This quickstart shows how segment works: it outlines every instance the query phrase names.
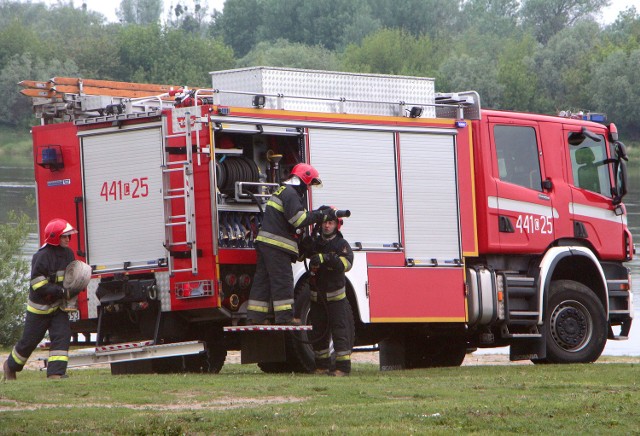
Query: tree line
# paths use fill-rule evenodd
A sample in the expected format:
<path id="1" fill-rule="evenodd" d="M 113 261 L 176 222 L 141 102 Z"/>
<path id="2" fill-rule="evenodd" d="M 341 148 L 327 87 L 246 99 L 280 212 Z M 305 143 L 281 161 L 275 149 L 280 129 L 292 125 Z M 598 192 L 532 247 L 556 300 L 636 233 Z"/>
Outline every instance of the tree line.
<path id="1" fill-rule="evenodd" d="M 612 24 L 602 25 L 596 19 L 609 0 L 225 0 L 223 11 L 213 10 L 205 0 L 177 1 L 164 18 L 162 0 L 121 0 L 118 10 L 119 23 L 108 23 L 105 17 L 71 1 L 48 7 L 41 3 L 0 0 L 0 86 L 6 101 L 0 108 L 0 124 L 23 127 L 33 123 L 29 101 L 18 94 L 20 79 L 45 80 L 58 75 L 126 81 L 210 86 L 208 71 L 260 65 L 435 77 L 437 92 L 478 90 L 484 107 L 556 114 L 559 110 L 604 112 L 616 124 L 626 139 L 640 139 L 639 108 L 635 103 L 640 91 L 640 16 L 632 6 L 620 14 Z"/>

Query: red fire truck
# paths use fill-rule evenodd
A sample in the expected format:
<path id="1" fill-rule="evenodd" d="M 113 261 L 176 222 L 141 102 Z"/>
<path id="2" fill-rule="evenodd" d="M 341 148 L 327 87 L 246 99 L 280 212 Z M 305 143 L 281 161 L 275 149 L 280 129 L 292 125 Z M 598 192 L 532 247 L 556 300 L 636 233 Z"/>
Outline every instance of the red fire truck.
<path id="1" fill-rule="evenodd" d="M 347 275 L 357 346 L 373 345 L 380 351 L 380 369 L 460 365 L 469 349 L 510 346 L 510 359 L 557 363 L 592 362 L 599 358 L 607 340 L 627 339 L 633 316 L 630 274 L 624 263 L 632 258 L 634 249 L 622 198 L 626 192 L 626 154 L 614 124 L 593 121 L 599 114 L 565 117 L 482 109 L 477 92 L 435 93 L 432 79 L 412 77 L 256 67 L 211 73 L 212 89 L 143 88 L 111 82 L 53 79 L 46 83 L 23 82 L 43 125 L 33 128 L 38 215 L 41 229 L 53 216 L 67 219 L 80 231 L 73 250 L 93 268 L 93 278 L 79 299 L 79 312 L 73 324 L 75 332 L 97 335 L 98 351 L 115 371 L 220 371 L 228 350 L 241 349 L 243 362 L 257 362 L 265 372 L 313 370 L 313 356 L 304 332 L 254 331 L 243 326 L 256 258 L 253 243 L 260 225 L 262 205 L 295 164 L 307 161 L 319 170 L 324 186 L 309 193 L 309 209 L 325 204 L 352 211 L 342 230 L 355 252 L 353 268 Z M 297 312 L 306 317 L 308 273 L 303 263 L 293 264 Z M 118 358 L 109 353 L 124 348 L 127 354 Z"/>

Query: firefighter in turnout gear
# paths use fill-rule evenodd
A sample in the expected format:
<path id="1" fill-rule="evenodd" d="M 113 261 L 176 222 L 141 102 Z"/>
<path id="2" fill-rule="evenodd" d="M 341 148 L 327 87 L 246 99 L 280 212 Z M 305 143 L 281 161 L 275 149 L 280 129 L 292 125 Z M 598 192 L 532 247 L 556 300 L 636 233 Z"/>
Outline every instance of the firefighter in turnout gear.
<path id="1" fill-rule="evenodd" d="M 249 298 L 247 312 L 247 324 L 266 324 L 270 322 L 268 316 L 272 304 L 275 324 L 300 324 L 293 317 L 292 307 L 294 300 L 293 277 L 291 263 L 298 259 L 298 245 L 295 231 L 311 224 L 319 223 L 328 219 L 335 219 L 335 210 L 328 208 L 308 212 L 303 205 L 308 186 L 322 186 L 318 171 L 310 165 L 302 163 L 293 168 L 290 177 L 275 192 L 267 202 L 261 228 L 256 239 L 257 262 L 255 275 Z"/>
<path id="2" fill-rule="evenodd" d="M 71 333 L 69 315 L 62 310 L 63 300 L 76 296 L 79 291 L 70 292 L 62 287 L 66 267 L 74 260 L 73 250 L 68 248 L 71 236 L 78 232 L 64 219 L 52 219 L 45 228 L 44 235 L 45 244 L 32 256 L 31 278 L 25 325 L 22 336 L 3 365 L 4 379 L 15 380 L 17 372 L 21 371 L 33 351 L 42 340 L 48 329 L 51 342 L 47 370 L 47 378 L 65 378 L 68 360 Z"/>
<path id="3" fill-rule="evenodd" d="M 315 355 L 316 373 L 337 376 L 348 376 L 351 369 L 351 356 L 354 339 L 352 310 L 346 295 L 346 284 L 345 273 L 351 269 L 353 261 L 353 253 L 349 243 L 344 239 L 340 231 L 341 219 L 324 221 L 320 235 L 315 234 L 311 237 L 306 237 L 301 243 L 301 256 L 308 257 L 311 274 L 309 281 L 310 287 L 310 309 L 309 318 L 312 326 L 311 339 Z M 335 370 L 330 372 L 331 355 L 330 344 L 332 338 L 335 352 Z"/>

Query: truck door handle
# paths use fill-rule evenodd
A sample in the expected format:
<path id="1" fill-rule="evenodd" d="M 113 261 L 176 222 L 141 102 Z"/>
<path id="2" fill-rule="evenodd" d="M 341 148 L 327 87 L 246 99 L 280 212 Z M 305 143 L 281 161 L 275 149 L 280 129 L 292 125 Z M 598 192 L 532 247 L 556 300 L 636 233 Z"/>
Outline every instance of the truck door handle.
<path id="1" fill-rule="evenodd" d="M 514 233 L 515 231 L 511 223 L 510 219 L 506 216 L 500 215 L 499 218 L 499 232 L 510 233 Z"/>

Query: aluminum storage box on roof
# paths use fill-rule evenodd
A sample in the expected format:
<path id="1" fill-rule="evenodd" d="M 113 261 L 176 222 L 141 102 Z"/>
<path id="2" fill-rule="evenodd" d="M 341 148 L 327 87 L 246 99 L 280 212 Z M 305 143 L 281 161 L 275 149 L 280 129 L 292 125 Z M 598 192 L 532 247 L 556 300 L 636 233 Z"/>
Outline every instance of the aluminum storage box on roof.
<path id="1" fill-rule="evenodd" d="M 264 108 L 308 111 L 353 113 L 364 114 L 402 116 L 413 106 L 422 106 L 422 117 L 435 117 L 435 100 L 434 79 L 422 77 L 348 73 L 298 69 L 267 67 L 252 67 L 211 72 L 212 88 L 220 90 L 220 104 L 232 106 L 252 106 L 253 95 L 261 94 L 267 96 Z M 224 93 L 224 91 L 241 91 L 249 94 Z M 274 96 L 283 95 L 280 99 Z"/>

